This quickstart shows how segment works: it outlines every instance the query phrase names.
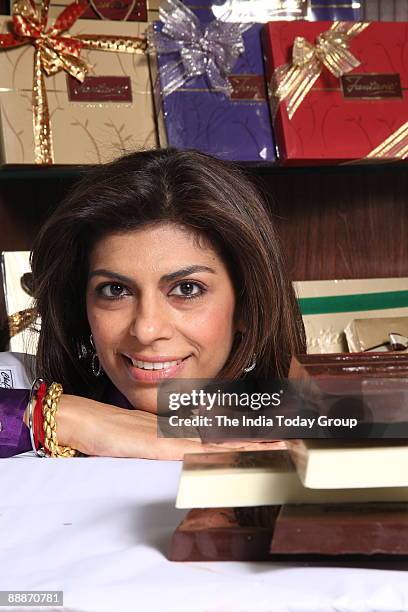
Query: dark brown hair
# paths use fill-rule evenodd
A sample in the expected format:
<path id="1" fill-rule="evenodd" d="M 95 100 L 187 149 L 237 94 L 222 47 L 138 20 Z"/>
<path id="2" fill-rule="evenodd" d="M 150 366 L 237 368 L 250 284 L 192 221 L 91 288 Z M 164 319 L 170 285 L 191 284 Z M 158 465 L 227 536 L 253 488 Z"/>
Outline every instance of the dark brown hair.
<path id="1" fill-rule="evenodd" d="M 98 398 L 101 392 L 101 381 L 91 374 L 89 360 L 78 360 L 78 344 L 89 345 L 90 330 L 86 314 L 86 293 L 89 254 L 98 240 L 110 234 L 130 231 L 152 223 L 169 222 L 182 225 L 192 229 L 208 239 L 221 255 L 231 273 L 236 292 L 237 313 L 245 326 L 245 334 L 237 335 L 230 355 L 220 375 L 226 378 L 238 379 L 256 354 L 256 367 L 253 374 L 258 377 L 283 377 L 287 376 L 291 355 L 305 351 L 304 329 L 292 285 L 286 273 L 281 251 L 273 223 L 256 189 L 237 167 L 198 152 L 164 149 L 130 154 L 89 171 L 45 224 L 34 246 L 32 260 L 35 299 L 42 321 L 37 360 L 37 374 L 47 380 L 62 382 L 65 392 Z"/>

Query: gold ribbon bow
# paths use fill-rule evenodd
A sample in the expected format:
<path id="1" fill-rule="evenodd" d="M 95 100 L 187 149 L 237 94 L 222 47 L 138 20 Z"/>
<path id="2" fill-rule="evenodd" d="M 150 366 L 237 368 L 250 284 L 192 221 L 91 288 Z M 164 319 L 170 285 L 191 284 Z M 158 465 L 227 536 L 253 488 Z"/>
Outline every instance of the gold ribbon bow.
<path id="1" fill-rule="evenodd" d="M 10 338 L 14 337 L 14 336 L 28 328 L 34 323 L 38 315 L 36 309 L 30 308 L 25 310 L 16 312 L 11 315 L 9 315 L 7 319 L 8 323 L 8 334 Z"/>
<path id="2" fill-rule="evenodd" d="M 276 112 L 278 106 L 284 99 L 287 104 L 287 110 L 290 120 L 321 74 L 324 67 L 337 78 L 349 72 L 360 65 L 360 61 L 349 50 L 350 39 L 363 31 L 370 24 L 358 22 L 353 23 L 345 22 L 334 22 L 331 28 L 318 36 L 315 46 L 303 37 L 296 37 L 294 42 L 292 56 L 292 63 L 281 66 L 276 69 L 272 78 L 271 91 L 273 112 Z"/>
<path id="3" fill-rule="evenodd" d="M 80 56 L 82 48 L 125 53 L 143 53 L 146 49 L 146 39 L 137 37 L 123 37 L 91 35 L 69 36 L 64 34 L 77 20 L 87 8 L 87 1 L 73 2 L 61 12 L 51 27 L 47 26 L 50 0 L 44 0 L 38 10 L 32 0 L 16 0 L 13 5 L 11 27 L 11 33 L 0 34 L 0 50 L 6 50 L 29 44 L 34 45 L 33 100 L 32 98 L 35 153 L 35 162 L 41 164 L 52 164 L 54 160 L 50 119 L 44 75 L 51 76 L 63 70 L 82 83 L 91 67 Z"/>

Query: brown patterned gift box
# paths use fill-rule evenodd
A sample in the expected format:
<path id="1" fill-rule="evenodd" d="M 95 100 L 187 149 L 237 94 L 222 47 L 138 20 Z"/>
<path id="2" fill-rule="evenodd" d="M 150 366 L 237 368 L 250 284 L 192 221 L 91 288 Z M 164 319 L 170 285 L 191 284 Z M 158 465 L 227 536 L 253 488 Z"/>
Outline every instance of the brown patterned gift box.
<path id="1" fill-rule="evenodd" d="M 159 19 L 159 11 L 160 0 L 88 0 L 89 6 L 83 16 L 84 19 L 94 19 L 109 20 L 150 22 Z M 63 8 L 69 5 L 72 0 L 56 0 L 50 4 L 50 18 L 56 18 Z"/>
<path id="2" fill-rule="evenodd" d="M 105 162 L 126 151 L 155 147 L 156 142 L 155 127 L 147 59 L 144 53 L 108 52 L 97 50 L 82 49 L 80 57 L 93 68 L 82 84 L 64 71 L 44 77 L 54 152 L 53 162 L 57 164 L 89 164 Z M 3 50 L 0 54 L 0 162 L 8 164 L 50 163 L 36 159 L 33 123 L 33 75 L 34 47 L 29 44 L 12 49 Z M 69 29 L 69 35 L 76 36 L 92 32 L 93 36 L 135 37 L 144 35 L 145 24 L 87 20 L 79 20 Z M 7 17 L 0 19 L 0 31 L 7 31 Z"/>
<path id="3" fill-rule="evenodd" d="M 399 21 L 401 22 L 408 21 L 408 0 L 364 0 L 363 5 L 363 13 L 362 20 L 367 21 Z"/>

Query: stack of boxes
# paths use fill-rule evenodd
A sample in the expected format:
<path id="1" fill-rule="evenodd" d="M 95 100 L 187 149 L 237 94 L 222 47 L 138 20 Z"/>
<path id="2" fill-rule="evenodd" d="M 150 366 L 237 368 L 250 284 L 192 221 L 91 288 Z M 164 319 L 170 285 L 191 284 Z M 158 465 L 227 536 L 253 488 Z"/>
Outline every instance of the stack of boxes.
<path id="1" fill-rule="evenodd" d="M 407 354 L 368 353 L 356 355 L 303 355 L 293 359 L 289 376 L 291 384 L 302 401 L 302 407 L 293 412 L 291 396 L 284 397 L 279 408 L 267 410 L 267 416 L 275 423 L 264 427 L 264 438 L 286 437 L 287 451 L 276 443 L 277 450 L 185 455 L 176 506 L 191 509 L 173 535 L 170 558 L 175 561 L 264 561 L 281 560 L 283 555 L 292 561 L 325 557 L 337 562 L 346 557 L 349 564 L 358 559 L 399 558 L 408 555 L 408 446 L 407 441 L 408 415 Z M 279 426 L 278 413 L 284 416 L 309 415 L 304 424 Z M 291 439 L 295 430 L 304 427 L 304 439 Z M 350 415 L 358 422 L 352 429 L 345 422 Z M 316 419 L 312 429 L 305 423 Z"/>
<path id="2" fill-rule="evenodd" d="M 115 54 L 83 48 L 79 54 L 88 66 L 88 79 L 82 88 L 68 79 L 66 69 L 45 78 L 55 153 L 51 160 L 36 157 L 30 133 L 30 115 L 33 111 L 32 90 L 33 38 L 22 44 L 17 31 L 17 47 L 4 38 L 0 45 L 1 163 L 54 163 L 65 164 L 100 163 L 124 151 L 165 145 L 199 149 L 227 160 L 298 165 L 404 158 L 407 135 L 406 64 L 404 53 L 406 33 L 404 24 L 394 22 L 402 18 L 404 2 L 392 1 L 393 11 L 384 12 L 382 4 L 374 17 L 372 3 L 337 0 L 277 0 L 265 6 L 258 2 L 185 0 L 184 6 L 178 1 L 164 3 L 159 22 L 159 0 L 121 0 L 84 0 L 84 6 L 61 32 L 62 37 L 90 34 L 94 36 L 146 37 L 152 22 L 154 31 L 148 53 L 129 56 L 121 51 Z M 314 56 L 313 81 L 302 94 L 295 111 L 291 112 L 290 101 L 303 88 L 301 72 L 292 92 L 280 92 L 277 83 L 285 66 L 293 67 L 295 42 L 302 39 Z M 329 70 L 330 58 L 321 55 L 321 41 L 331 36 L 332 21 L 357 22 L 374 18 L 395 21 L 370 23 L 365 27 L 342 27 L 352 64 L 341 65 L 338 72 Z M 218 85 L 207 69 L 193 73 L 168 91 L 168 68 L 175 62 L 186 68 L 184 50 L 192 45 L 202 50 L 203 64 L 215 67 L 230 84 L 228 91 Z M 221 52 L 219 56 L 210 32 L 238 19 L 245 23 L 239 52 L 232 61 L 222 62 L 221 55 L 229 57 L 233 41 L 220 37 Z M 187 25 L 198 19 L 195 26 L 200 32 L 194 41 L 175 40 L 165 24 L 175 12 Z M 68 0 L 58 0 L 49 7 L 49 25 L 69 4 Z M 4 35 L 13 28 L 9 15 L 0 18 L 0 30 Z M 161 42 L 167 38 L 173 50 L 164 52 Z M 148 54 L 150 59 L 154 83 L 149 79 Z M 18 2 L 12 6 L 12 13 L 18 13 Z M 155 91 L 155 110 L 153 106 L 152 84 Z M 2 12 L 8 10 L 3 1 Z"/>

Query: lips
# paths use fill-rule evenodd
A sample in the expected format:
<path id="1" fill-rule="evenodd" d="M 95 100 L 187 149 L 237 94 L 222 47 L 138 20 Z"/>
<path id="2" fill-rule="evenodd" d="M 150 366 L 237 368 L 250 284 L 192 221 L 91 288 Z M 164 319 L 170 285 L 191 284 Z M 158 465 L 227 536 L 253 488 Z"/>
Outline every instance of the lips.
<path id="1" fill-rule="evenodd" d="M 162 359 L 145 357 L 144 359 L 138 359 L 128 354 L 123 354 L 124 360 L 128 369 L 129 373 L 133 379 L 139 382 L 145 382 L 149 383 L 158 382 L 166 378 L 174 377 L 179 374 L 184 367 L 185 362 L 189 357 L 184 358 L 166 357 Z"/>

